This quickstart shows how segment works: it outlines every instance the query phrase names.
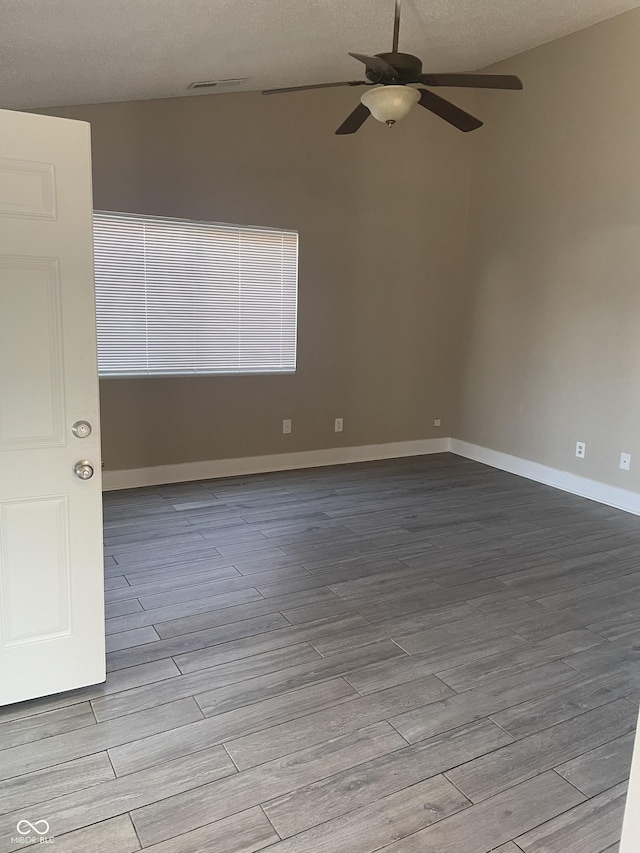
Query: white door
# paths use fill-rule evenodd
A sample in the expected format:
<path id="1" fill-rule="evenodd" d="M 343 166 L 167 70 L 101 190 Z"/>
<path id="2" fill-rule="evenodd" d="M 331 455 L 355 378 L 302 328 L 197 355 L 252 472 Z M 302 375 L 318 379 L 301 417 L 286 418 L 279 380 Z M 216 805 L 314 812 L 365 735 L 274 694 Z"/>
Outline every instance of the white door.
<path id="1" fill-rule="evenodd" d="M 619 853 L 637 853 L 640 848 L 640 723 L 636 733 L 626 805 L 620 849 Z"/>
<path id="2" fill-rule="evenodd" d="M 0 705 L 55 693 L 105 680 L 100 448 L 92 240 L 92 204 L 89 125 L 81 122 L 0 110 Z M 90 479 L 80 479 L 73 466 L 86 459 L 94 470 Z M 73 425 L 82 421 L 92 426 L 88 437 L 74 436 Z M 91 474 L 87 466 L 78 473 Z"/>

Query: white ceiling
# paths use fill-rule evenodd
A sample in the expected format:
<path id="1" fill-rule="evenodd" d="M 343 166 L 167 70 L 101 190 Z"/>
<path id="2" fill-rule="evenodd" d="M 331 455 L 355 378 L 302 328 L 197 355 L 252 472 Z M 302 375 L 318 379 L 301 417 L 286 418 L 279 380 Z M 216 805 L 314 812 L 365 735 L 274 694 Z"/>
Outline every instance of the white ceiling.
<path id="1" fill-rule="evenodd" d="M 363 67 L 347 55 L 348 51 L 376 53 L 391 49 L 393 0 L 0 0 L 0 108 L 32 108 L 60 105 L 184 96 L 191 81 L 244 77 L 250 80 L 237 89 L 255 89 L 362 78 Z M 474 70 L 640 5 L 640 0 L 404 0 L 400 50 L 420 55 L 427 71 Z"/>

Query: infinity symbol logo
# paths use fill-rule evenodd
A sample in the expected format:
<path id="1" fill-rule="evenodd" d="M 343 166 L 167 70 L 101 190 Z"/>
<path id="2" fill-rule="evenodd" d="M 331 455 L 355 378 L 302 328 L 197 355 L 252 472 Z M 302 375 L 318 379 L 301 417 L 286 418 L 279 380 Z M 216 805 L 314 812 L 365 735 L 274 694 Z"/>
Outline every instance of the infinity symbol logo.
<path id="1" fill-rule="evenodd" d="M 24 819 L 19 821 L 16 827 L 17 832 L 22 835 L 28 835 L 30 831 L 40 835 L 44 835 L 48 833 L 50 828 L 49 823 L 45 820 L 36 820 L 34 824 L 27 820 Z"/>

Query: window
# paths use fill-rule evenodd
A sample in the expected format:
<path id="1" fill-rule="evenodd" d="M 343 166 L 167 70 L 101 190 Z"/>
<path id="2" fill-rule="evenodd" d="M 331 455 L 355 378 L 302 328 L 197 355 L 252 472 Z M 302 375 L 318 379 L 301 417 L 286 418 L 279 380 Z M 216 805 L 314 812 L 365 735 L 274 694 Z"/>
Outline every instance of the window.
<path id="1" fill-rule="evenodd" d="M 99 373 L 103 376 L 132 376 L 263 373 L 294 373 L 296 362 L 298 232 L 99 211 L 94 212 L 94 239 Z"/>

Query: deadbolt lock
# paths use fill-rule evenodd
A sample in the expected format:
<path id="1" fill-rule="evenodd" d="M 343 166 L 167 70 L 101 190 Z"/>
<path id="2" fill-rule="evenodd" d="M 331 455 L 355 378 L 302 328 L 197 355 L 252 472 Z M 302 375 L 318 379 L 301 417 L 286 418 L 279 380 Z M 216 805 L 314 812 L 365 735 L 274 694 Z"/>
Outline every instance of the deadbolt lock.
<path id="1" fill-rule="evenodd" d="M 72 427 L 72 434 L 78 438 L 86 438 L 91 434 L 92 430 L 91 424 L 88 421 L 80 420 L 74 423 Z"/>

